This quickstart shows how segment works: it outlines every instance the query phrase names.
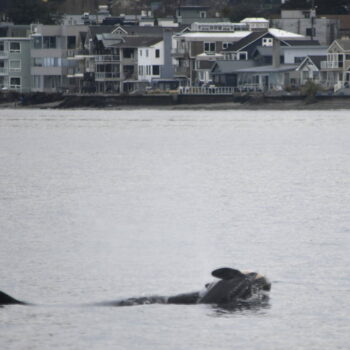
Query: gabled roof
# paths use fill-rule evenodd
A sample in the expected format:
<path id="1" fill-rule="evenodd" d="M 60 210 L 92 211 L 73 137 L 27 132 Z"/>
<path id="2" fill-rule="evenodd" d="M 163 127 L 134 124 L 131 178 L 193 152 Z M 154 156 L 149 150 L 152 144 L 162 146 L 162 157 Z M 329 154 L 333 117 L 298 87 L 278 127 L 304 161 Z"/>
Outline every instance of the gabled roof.
<path id="1" fill-rule="evenodd" d="M 308 62 L 312 63 L 319 71 L 321 68 L 321 62 L 327 60 L 327 56 L 325 55 L 321 55 L 323 56 L 309 56 L 305 57 L 305 58 L 299 65 L 296 70 L 298 71 Z"/>
<path id="2" fill-rule="evenodd" d="M 212 68 L 211 72 L 218 75 L 221 74 L 227 74 L 234 73 L 238 70 L 255 66 L 256 62 L 252 60 L 219 60 L 221 61 L 216 61 Z"/>
<path id="3" fill-rule="evenodd" d="M 223 50 L 226 51 L 238 51 L 242 49 L 255 41 L 260 38 L 267 34 L 267 31 L 262 31 L 264 32 L 250 32 L 252 33 L 248 35 L 243 38 L 237 42 L 235 43 L 229 44 L 227 49 Z"/>
<path id="4" fill-rule="evenodd" d="M 149 47 L 154 45 L 162 41 L 163 39 L 162 37 L 158 37 L 140 36 L 131 36 L 129 37 L 123 37 L 124 41 L 121 43 L 114 46 L 128 48 L 130 48 Z"/>
<path id="5" fill-rule="evenodd" d="M 345 51 L 349 51 L 350 49 L 350 39 L 338 39 L 334 41 Z"/>

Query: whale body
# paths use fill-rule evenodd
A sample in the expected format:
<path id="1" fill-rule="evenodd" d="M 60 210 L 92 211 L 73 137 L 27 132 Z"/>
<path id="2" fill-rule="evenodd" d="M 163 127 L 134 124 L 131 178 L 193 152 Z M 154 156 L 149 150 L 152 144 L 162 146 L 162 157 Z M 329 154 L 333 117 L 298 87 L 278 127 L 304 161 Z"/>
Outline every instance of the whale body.
<path id="1" fill-rule="evenodd" d="M 212 272 L 212 276 L 219 279 L 206 285 L 204 290 L 196 292 L 187 293 L 170 296 L 158 296 L 138 297 L 92 304 L 92 305 L 109 306 L 127 306 L 147 304 L 217 304 L 221 305 L 248 300 L 256 295 L 270 291 L 271 284 L 266 277 L 255 272 L 243 272 L 230 268 L 225 267 L 217 269 Z M 31 305 L 31 304 L 18 300 L 1 291 L 0 292 L 0 306 L 13 304 L 26 305 Z"/>

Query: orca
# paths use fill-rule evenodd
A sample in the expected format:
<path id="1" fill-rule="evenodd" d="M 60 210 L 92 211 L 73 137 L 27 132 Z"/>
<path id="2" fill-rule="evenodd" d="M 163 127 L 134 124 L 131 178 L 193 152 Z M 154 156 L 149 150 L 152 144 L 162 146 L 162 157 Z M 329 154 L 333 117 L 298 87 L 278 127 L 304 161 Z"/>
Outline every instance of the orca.
<path id="1" fill-rule="evenodd" d="M 243 301 L 247 301 L 255 296 L 264 295 L 271 289 L 271 284 L 266 277 L 255 272 L 242 272 L 228 267 L 224 267 L 212 271 L 212 276 L 219 279 L 206 285 L 204 290 L 197 292 L 193 292 L 169 296 L 159 296 L 137 297 L 91 304 L 89 305 L 112 306 L 127 306 L 149 304 L 215 304 L 220 305 L 231 304 Z M 13 304 L 24 305 L 35 305 L 22 301 L 18 300 L 1 291 L 0 292 L 0 306 Z"/>

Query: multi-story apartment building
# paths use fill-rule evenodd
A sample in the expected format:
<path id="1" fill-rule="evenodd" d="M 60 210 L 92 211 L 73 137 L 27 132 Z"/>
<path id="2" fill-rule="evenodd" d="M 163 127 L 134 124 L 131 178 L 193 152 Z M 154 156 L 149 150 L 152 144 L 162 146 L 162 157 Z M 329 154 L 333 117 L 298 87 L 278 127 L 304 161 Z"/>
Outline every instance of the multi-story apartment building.
<path id="1" fill-rule="evenodd" d="M 40 24 L 32 26 L 31 36 L 32 44 L 31 52 L 32 62 L 31 72 L 32 76 L 32 91 L 53 92 L 64 91 L 75 86 L 76 82 L 74 79 L 69 79 L 69 75 L 76 69 L 77 62 L 73 60 L 69 60 L 69 57 L 74 56 L 75 51 L 81 41 L 85 41 L 87 27 L 82 25 L 75 26 L 61 25 L 45 25 Z"/>
<path id="2" fill-rule="evenodd" d="M 338 37 L 340 26 L 340 20 L 323 17 L 317 17 L 315 8 L 308 10 L 281 10 L 281 18 L 271 20 L 272 27 L 278 28 L 283 30 L 300 34 L 308 37 L 313 40 L 318 40 L 323 45 L 328 45 Z"/>

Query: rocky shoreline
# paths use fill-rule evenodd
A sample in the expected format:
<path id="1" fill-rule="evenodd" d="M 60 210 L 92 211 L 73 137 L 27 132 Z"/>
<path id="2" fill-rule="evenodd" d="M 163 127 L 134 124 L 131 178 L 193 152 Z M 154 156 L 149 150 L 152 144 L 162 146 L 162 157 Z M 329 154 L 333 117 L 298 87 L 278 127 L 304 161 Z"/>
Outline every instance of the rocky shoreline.
<path id="1" fill-rule="evenodd" d="M 317 96 L 311 97 L 283 95 L 278 96 L 254 95 L 247 94 L 238 96 L 226 95 L 178 95 L 174 94 L 154 95 L 73 95 L 38 93 L 23 94 L 6 92 L 7 93 L 0 93 L 0 108 L 8 108 L 63 109 L 141 109 L 145 108 L 179 110 L 201 109 L 212 110 L 230 110 L 234 109 L 249 110 L 320 110 L 350 109 L 350 96 Z"/>

